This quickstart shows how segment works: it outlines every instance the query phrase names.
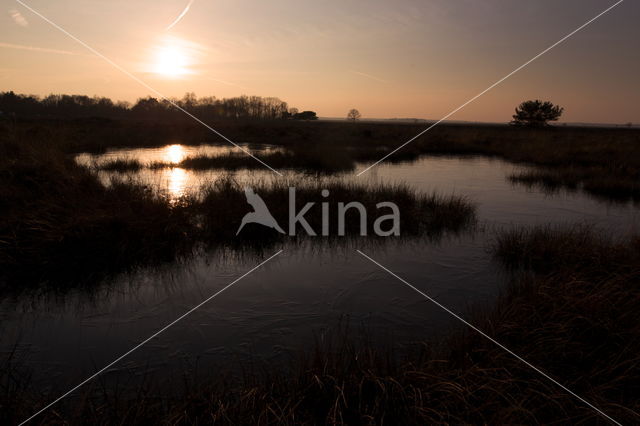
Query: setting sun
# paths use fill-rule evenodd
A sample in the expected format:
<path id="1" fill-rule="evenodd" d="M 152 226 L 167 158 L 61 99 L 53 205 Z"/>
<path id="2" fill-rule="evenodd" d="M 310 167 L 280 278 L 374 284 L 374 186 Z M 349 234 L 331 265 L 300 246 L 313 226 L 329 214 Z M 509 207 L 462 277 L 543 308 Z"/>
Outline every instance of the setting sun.
<path id="1" fill-rule="evenodd" d="M 181 47 L 179 43 L 168 41 L 163 45 L 156 48 L 155 56 L 155 60 L 153 68 L 153 72 L 161 76 L 174 78 L 184 76 L 192 73 L 189 68 L 190 62 L 187 52 Z"/>

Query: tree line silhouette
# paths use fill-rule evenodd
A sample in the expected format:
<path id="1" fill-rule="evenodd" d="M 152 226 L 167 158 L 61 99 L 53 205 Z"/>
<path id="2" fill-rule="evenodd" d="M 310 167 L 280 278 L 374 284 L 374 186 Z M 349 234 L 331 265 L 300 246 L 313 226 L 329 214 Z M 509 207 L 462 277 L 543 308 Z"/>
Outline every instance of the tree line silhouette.
<path id="1" fill-rule="evenodd" d="M 218 99 L 214 96 L 198 98 L 194 93 L 186 93 L 182 99 L 159 99 L 152 97 L 139 98 L 135 104 L 122 101 L 115 102 L 106 97 L 52 94 L 42 98 L 37 96 L 18 94 L 10 92 L 0 92 L 0 116 L 6 116 L 24 118 L 89 118 L 94 117 L 115 119 L 128 118 L 147 120 L 181 120 L 189 118 L 172 103 L 200 118 L 206 118 L 260 120 L 279 120 L 283 119 L 314 120 L 318 118 L 314 111 L 298 112 L 297 108 L 289 108 L 287 103 L 275 97 L 246 96 Z"/>

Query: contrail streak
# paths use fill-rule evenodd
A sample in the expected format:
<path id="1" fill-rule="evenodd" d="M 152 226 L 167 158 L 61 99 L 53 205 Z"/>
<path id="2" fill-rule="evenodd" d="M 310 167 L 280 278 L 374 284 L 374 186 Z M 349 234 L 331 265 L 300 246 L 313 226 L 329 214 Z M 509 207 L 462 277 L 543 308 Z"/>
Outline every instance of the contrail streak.
<path id="1" fill-rule="evenodd" d="M 20 45 L 0 42 L 0 48 L 6 48 L 22 50 L 35 51 L 40 52 L 60 54 L 67 55 L 77 55 L 79 54 L 74 52 L 63 50 L 44 48 L 34 46 Z"/>
<path id="2" fill-rule="evenodd" d="M 186 7 L 184 9 L 180 14 L 165 30 L 166 31 L 170 30 L 173 27 L 185 16 L 194 2 L 196 0 L 190 0 Z"/>
<path id="3" fill-rule="evenodd" d="M 350 70 L 350 72 L 355 74 L 360 75 L 379 82 L 386 83 L 387 83 L 387 81 L 381 78 L 362 72 L 354 70 Z"/>

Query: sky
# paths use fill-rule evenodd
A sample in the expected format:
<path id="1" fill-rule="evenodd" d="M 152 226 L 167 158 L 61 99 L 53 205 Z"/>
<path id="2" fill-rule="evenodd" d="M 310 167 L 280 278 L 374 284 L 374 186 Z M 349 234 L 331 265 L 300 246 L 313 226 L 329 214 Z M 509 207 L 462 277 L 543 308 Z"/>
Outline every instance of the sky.
<path id="1" fill-rule="evenodd" d="M 202 96 L 230 97 L 244 94 L 278 97 L 301 110 L 312 109 L 322 117 L 345 117 L 350 108 L 358 108 L 364 118 L 414 118 L 439 119 L 613 4 L 617 0 L 386 0 L 267 0 L 22 0 L 28 5 L 167 97 L 182 97 L 187 91 Z M 547 99 L 566 108 L 562 122 L 640 123 L 640 0 L 626 0 L 617 7 L 450 118 L 454 120 L 501 122 L 509 121 L 516 105 L 527 99 Z M 14 0 L 0 0 L 0 90 L 43 96 L 52 93 L 98 95 L 131 102 L 153 93 Z"/>

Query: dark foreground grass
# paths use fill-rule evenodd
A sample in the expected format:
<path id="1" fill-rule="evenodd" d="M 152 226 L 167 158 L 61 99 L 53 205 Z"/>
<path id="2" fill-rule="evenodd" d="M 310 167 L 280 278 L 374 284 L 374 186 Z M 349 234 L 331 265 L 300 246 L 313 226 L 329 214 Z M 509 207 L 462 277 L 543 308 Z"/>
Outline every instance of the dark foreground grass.
<path id="1" fill-rule="evenodd" d="M 0 145 L 0 281 L 3 291 L 7 286 L 25 288 L 34 283 L 94 282 L 106 274 L 123 270 L 128 265 L 149 261 L 167 261 L 189 253 L 194 239 L 186 231 L 191 220 L 185 210 L 174 208 L 151 192 L 148 188 L 115 181 L 108 187 L 104 187 L 93 173 L 79 166 L 55 149 L 36 149 L 25 144 L 4 141 Z"/>
<path id="2" fill-rule="evenodd" d="M 303 424 L 608 424 L 599 414 L 487 340 L 469 330 L 462 330 L 439 342 L 432 342 L 405 356 L 397 356 L 347 332 L 330 333 L 319 339 L 314 350 L 305 350 L 290 371 L 267 368 L 249 373 L 240 381 L 223 380 L 217 372 L 172 394 L 160 394 L 145 388 L 129 399 L 106 393 L 97 386 L 65 400 L 37 420 L 42 423 L 97 424 Z M 475 325 L 624 425 L 640 423 L 640 240 L 610 241 L 588 228 L 580 227 L 570 229 L 552 228 L 521 229 L 504 233 L 496 240 L 495 255 L 505 264 L 522 272 L 494 307 L 470 318 Z M 21 420 L 55 396 L 35 397 L 25 386 L 15 386 L 4 396 L 8 421 Z"/>

